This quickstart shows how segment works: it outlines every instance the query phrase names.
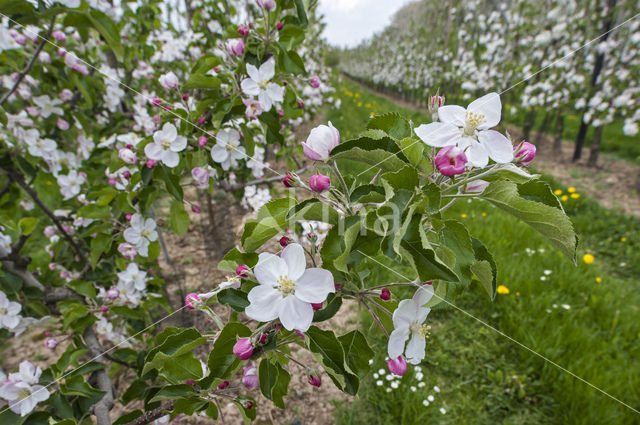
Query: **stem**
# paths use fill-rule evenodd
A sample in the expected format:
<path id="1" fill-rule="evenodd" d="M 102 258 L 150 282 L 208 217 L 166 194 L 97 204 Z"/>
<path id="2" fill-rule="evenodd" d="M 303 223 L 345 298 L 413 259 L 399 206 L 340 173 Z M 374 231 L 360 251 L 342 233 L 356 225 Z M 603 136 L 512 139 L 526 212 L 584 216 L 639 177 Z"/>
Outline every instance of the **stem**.
<path id="1" fill-rule="evenodd" d="M 440 213 L 444 211 L 453 205 L 457 200 L 458 199 L 454 198 L 447 204 L 441 208 L 438 212 Z"/>
<path id="2" fill-rule="evenodd" d="M 410 282 L 404 282 L 402 283 L 393 283 L 366 288 L 366 290 L 370 290 L 381 289 L 386 287 L 403 286 L 414 286 L 414 284 Z"/>
<path id="3" fill-rule="evenodd" d="M 388 340 L 389 336 L 389 335 L 378 317 L 373 310 L 372 310 L 364 299 L 365 298 L 360 298 L 360 300 L 369 312 L 374 320 L 378 325 L 384 333 L 386 336 Z"/>
<path id="4" fill-rule="evenodd" d="M 282 355 L 305 369 L 306 370 L 310 368 L 308 367 L 299 361 L 295 359 L 291 356 L 279 350 L 273 350 L 276 352 Z"/>

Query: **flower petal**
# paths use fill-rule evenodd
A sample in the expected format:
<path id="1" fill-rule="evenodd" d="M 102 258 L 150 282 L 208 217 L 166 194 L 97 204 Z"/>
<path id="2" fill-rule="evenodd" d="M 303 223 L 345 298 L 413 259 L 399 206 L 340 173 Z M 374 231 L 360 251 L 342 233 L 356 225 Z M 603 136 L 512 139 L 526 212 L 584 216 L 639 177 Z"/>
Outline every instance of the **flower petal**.
<path id="1" fill-rule="evenodd" d="M 406 342 L 409 337 L 409 327 L 403 327 L 405 328 L 394 329 L 392 333 L 390 334 L 388 344 L 388 354 L 390 358 L 396 358 L 403 354 Z"/>
<path id="2" fill-rule="evenodd" d="M 175 126 L 171 123 L 167 122 L 163 125 L 162 130 L 164 140 L 171 141 L 175 140 L 177 136 L 177 130 Z"/>
<path id="3" fill-rule="evenodd" d="M 153 142 L 148 144 L 147 144 L 144 149 L 145 155 L 149 158 L 155 160 L 160 160 L 162 156 L 163 150 L 161 146 L 157 143 Z"/>
<path id="4" fill-rule="evenodd" d="M 280 307 L 279 318 L 284 328 L 291 331 L 296 329 L 305 332 L 309 329 L 313 319 L 313 309 L 310 303 L 304 302 L 300 300 L 295 296 L 289 294 L 279 306 Z"/>
<path id="5" fill-rule="evenodd" d="M 502 134 L 494 130 L 485 130 L 478 133 L 479 142 L 481 143 L 488 153 L 489 157 L 497 163 L 508 163 L 512 161 L 514 157 L 513 154 L 513 146 L 509 140 Z"/>
<path id="6" fill-rule="evenodd" d="M 479 130 L 488 129 L 496 126 L 500 122 L 501 116 L 501 109 L 502 107 L 499 95 L 498 93 L 493 92 L 483 96 L 480 98 L 473 101 L 467 108 L 467 110 L 475 114 L 483 114 L 486 121 L 477 127 Z"/>
<path id="7" fill-rule="evenodd" d="M 438 108 L 438 117 L 442 123 L 452 124 L 458 127 L 464 127 L 465 121 L 466 111 L 463 107 L 456 105 L 446 105 Z"/>
<path id="8" fill-rule="evenodd" d="M 396 329 L 404 327 L 409 327 L 414 320 L 417 313 L 417 307 L 414 301 L 410 299 L 406 299 L 399 302 L 397 309 L 393 312 L 393 320 L 394 328 Z"/>
<path id="9" fill-rule="evenodd" d="M 176 167 L 179 163 L 179 154 L 176 152 L 171 151 L 167 150 L 168 151 L 165 151 L 162 157 L 162 161 L 167 167 L 172 168 Z"/>
<path id="10" fill-rule="evenodd" d="M 228 151 L 223 147 L 216 144 L 211 149 L 211 156 L 213 160 L 214 161 L 220 163 L 224 162 L 228 157 L 229 155 Z"/>
<path id="11" fill-rule="evenodd" d="M 272 59 L 262 64 L 259 70 L 260 75 L 260 79 L 257 81 L 270 80 L 272 79 L 275 74 L 275 63 Z"/>
<path id="12" fill-rule="evenodd" d="M 285 261 L 281 258 L 275 255 L 268 253 L 261 253 L 259 256 L 259 260 L 254 269 L 255 276 L 259 283 L 263 285 L 275 286 L 280 276 L 287 276 L 288 271 L 288 267 Z"/>
<path id="13" fill-rule="evenodd" d="M 257 82 L 252 79 L 246 79 L 241 82 L 241 87 L 243 92 L 248 95 L 251 96 L 255 96 L 259 94 L 260 90 Z"/>
<path id="14" fill-rule="evenodd" d="M 483 145 L 474 140 L 470 140 L 470 138 L 466 138 L 469 142 L 469 146 L 466 148 L 465 153 L 470 164 L 476 167 L 480 168 L 485 167 L 488 163 L 488 154 L 486 150 Z"/>
<path id="15" fill-rule="evenodd" d="M 182 136 L 177 136 L 170 146 L 170 149 L 175 152 L 179 152 L 185 149 L 187 145 L 187 141 L 186 137 Z"/>
<path id="16" fill-rule="evenodd" d="M 436 123 L 423 124 L 416 128 L 415 131 L 416 135 L 427 145 L 435 147 L 443 147 L 457 144 L 461 137 L 461 130 L 455 125 L 446 123 L 434 122 Z"/>
<path id="17" fill-rule="evenodd" d="M 278 317 L 280 306 L 283 302 L 281 293 L 276 289 L 267 285 L 259 285 L 253 288 L 252 288 L 248 295 L 248 298 L 250 305 L 246 307 L 245 312 L 251 319 L 263 322 L 273 320 Z"/>
<path id="18" fill-rule="evenodd" d="M 434 293 L 434 289 L 432 285 L 424 285 L 417 289 L 412 299 L 413 299 L 418 307 L 422 307 L 433 297 Z"/>
<path id="19" fill-rule="evenodd" d="M 306 268 L 306 259 L 304 250 L 300 244 L 295 243 L 289 245 L 284 248 L 281 254 L 281 258 L 285 261 L 288 267 L 288 272 L 287 274 L 289 278 L 294 281 L 298 280 L 303 274 Z"/>
<path id="20" fill-rule="evenodd" d="M 424 359 L 425 355 L 426 342 L 425 338 L 419 335 L 414 333 L 411 338 L 407 345 L 405 353 L 407 358 L 407 362 L 415 365 L 420 363 Z"/>
<path id="21" fill-rule="evenodd" d="M 260 75 L 260 71 L 255 66 L 251 64 L 246 64 L 246 69 L 247 73 L 252 80 L 256 83 L 260 82 L 261 80 Z"/>
<path id="22" fill-rule="evenodd" d="M 296 280 L 295 287 L 295 296 L 301 300 L 310 303 L 320 303 L 325 301 L 329 293 L 334 293 L 335 289 L 333 275 L 327 270 L 319 268 L 311 268 L 304 271 L 304 273 L 300 278 Z"/>
<path id="23" fill-rule="evenodd" d="M 284 87 L 280 86 L 277 84 L 273 83 L 269 83 L 267 87 L 267 92 L 273 102 L 282 102 L 284 99 Z"/>

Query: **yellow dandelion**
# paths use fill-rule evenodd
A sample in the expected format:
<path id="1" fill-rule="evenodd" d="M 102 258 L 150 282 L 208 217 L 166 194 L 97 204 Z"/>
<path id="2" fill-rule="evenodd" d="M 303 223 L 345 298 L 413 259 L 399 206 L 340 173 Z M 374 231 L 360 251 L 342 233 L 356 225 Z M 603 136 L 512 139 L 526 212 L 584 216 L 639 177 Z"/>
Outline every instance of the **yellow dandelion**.
<path id="1" fill-rule="evenodd" d="M 359 102 L 357 106 L 360 107 L 362 107 L 363 103 L 361 102 Z"/>
<path id="2" fill-rule="evenodd" d="M 369 103 L 368 103 L 364 106 L 367 108 L 371 108 L 371 104 Z"/>
<path id="3" fill-rule="evenodd" d="M 520 292 L 516 292 L 516 296 L 520 297 L 518 296 L 520 296 Z"/>
<path id="4" fill-rule="evenodd" d="M 569 199 L 567 195 L 563 195 L 561 198 L 562 201 L 565 202 Z"/>
<path id="5" fill-rule="evenodd" d="M 481 214 L 483 217 L 487 216 L 486 212 L 482 212 Z"/>
<path id="6" fill-rule="evenodd" d="M 497 293 L 505 295 L 510 293 L 510 291 L 507 287 L 503 285 L 499 285 L 497 288 Z"/>
<path id="7" fill-rule="evenodd" d="M 626 242 L 627 240 L 627 238 L 625 237 L 621 237 L 620 241 L 622 242 Z"/>
<path id="8" fill-rule="evenodd" d="M 463 218 L 467 218 L 467 214 L 466 213 L 462 213 L 461 216 Z"/>
<path id="9" fill-rule="evenodd" d="M 593 263 L 595 259 L 593 255 L 591 254 L 585 254 L 583 257 L 583 259 L 584 263 L 588 264 L 592 264 Z"/>
<path id="10" fill-rule="evenodd" d="M 596 277 L 595 279 L 596 283 L 600 284 L 603 281 L 601 277 Z"/>
<path id="11" fill-rule="evenodd" d="M 576 192 L 576 191 L 575 187 L 570 187 L 566 190 L 570 193 L 572 193 Z"/>
<path id="12" fill-rule="evenodd" d="M 577 193 L 573 193 L 569 196 L 573 199 L 577 199 L 581 196 Z"/>
<path id="13" fill-rule="evenodd" d="M 560 189 L 558 189 L 554 191 L 554 194 L 557 196 L 562 195 L 563 191 Z"/>

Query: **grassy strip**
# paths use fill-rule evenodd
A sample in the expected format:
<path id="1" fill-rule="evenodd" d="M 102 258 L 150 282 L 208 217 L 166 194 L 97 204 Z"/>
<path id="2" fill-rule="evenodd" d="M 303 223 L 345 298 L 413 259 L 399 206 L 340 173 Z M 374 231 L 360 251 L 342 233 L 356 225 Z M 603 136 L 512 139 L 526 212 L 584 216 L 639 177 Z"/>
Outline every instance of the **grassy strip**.
<path id="1" fill-rule="evenodd" d="M 448 217 L 463 220 L 474 234 L 484 241 L 497 259 L 502 293 L 493 304 L 479 288 L 474 288 L 456 300 L 458 306 L 637 409 L 640 385 L 640 365 L 638 361 L 640 325 L 637 320 L 640 303 L 637 278 L 640 273 L 640 220 L 611 213 L 592 200 L 561 187 L 548 178 L 557 189 L 581 239 L 578 267 L 572 265 L 533 230 L 482 201 L 460 202 L 446 212 Z M 400 380 L 388 380 L 385 375 L 374 376 L 355 401 L 337 402 L 336 416 L 338 424 L 415 424 L 433 421 L 444 424 L 490 424 L 551 424 L 638 423 L 639 415 L 532 354 L 462 313 L 449 309 L 433 311 L 430 317 L 433 328 L 421 372 L 412 369 Z M 363 129 L 371 113 L 394 111 L 411 118 L 416 125 L 428 120 L 423 114 L 403 108 L 346 80 L 336 85 L 343 107 L 328 111 L 328 117 L 347 139 Z M 380 335 L 376 352 L 380 353 L 373 368 L 385 369 L 386 340 Z M 594 262 L 586 264 L 585 254 L 593 255 Z"/>

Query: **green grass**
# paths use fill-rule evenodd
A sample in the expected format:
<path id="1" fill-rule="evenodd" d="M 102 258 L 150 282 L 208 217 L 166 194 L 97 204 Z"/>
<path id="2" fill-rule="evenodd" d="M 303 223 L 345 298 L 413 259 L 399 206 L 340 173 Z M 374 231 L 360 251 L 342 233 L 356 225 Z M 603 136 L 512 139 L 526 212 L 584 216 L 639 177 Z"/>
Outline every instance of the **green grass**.
<path id="1" fill-rule="evenodd" d="M 472 233 L 484 241 L 495 257 L 499 268 L 498 283 L 509 288 L 509 294 L 499 295 L 492 303 L 481 288 L 475 287 L 456 300 L 456 305 L 636 409 L 640 409 L 640 337 L 638 278 L 640 274 L 640 219 L 614 214 L 580 193 L 579 199 L 569 198 L 563 202 L 580 238 L 578 265 L 574 266 L 535 231 L 483 201 L 460 202 L 447 211 L 447 216 L 464 221 Z M 419 389 L 411 367 L 396 389 L 387 390 L 389 382 L 384 379 L 380 387 L 372 376 L 353 402 L 336 401 L 336 424 L 376 424 L 629 424 L 640 423 L 640 415 L 521 347 L 478 321 L 454 309 L 434 310 L 429 317 L 433 330 L 427 348 L 427 357 L 421 366 L 425 385 Z M 413 119 L 415 123 L 425 122 L 426 116 L 399 107 L 386 99 L 373 95 L 350 81 L 345 80 L 337 86 L 342 108 L 328 112 L 328 117 L 347 139 L 364 129 L 370 113 L 395 111 Z M 375 370 L 383 368 L 387 342 L 381 334 L 377 340 Z M 581 258 L 587 253 L 594 255 L 596 261 L 586 265 Z M 435 400 L 427 406 L 421 404 L 431 394 Z M 547 176 L 553 187 L 568 192 Z M 442 390 L 439 394 L 432 391 L 435 384 Z"/>

